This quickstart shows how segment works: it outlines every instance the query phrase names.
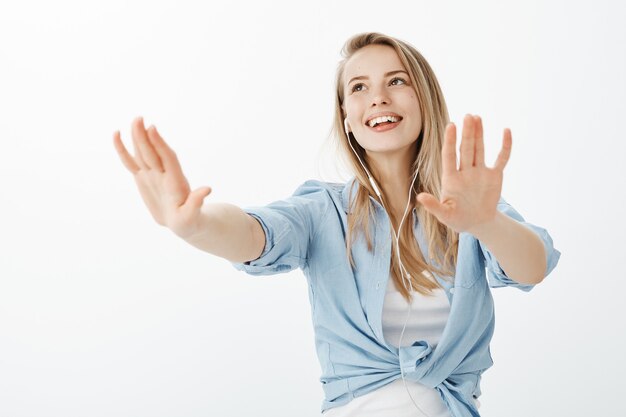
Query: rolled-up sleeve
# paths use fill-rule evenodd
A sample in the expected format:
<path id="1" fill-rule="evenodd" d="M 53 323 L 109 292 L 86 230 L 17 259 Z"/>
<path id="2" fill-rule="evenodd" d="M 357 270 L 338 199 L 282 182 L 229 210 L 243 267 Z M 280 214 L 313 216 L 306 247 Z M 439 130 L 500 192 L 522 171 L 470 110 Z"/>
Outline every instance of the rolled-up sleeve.
<path id="1" fill-rule="evenodd" d="M 291 197 L 273 202 L 265 206 L 246 207 L 242 209 L 259 222 L 265 235 L 265 246 L 260 256 L 255 260 L 244 262 L 230 262 L 235 268 L 252 275 L 270 275 L 287 272 L 297 268 L 304 268 L 307 262 L 307 254 L 310 240 L 327 209 L 330 198 L 326 189 L 320 181 L 310 180 L 297 187 Z"/>
<path id="2" fill-rule="evenodd" d="M 498 210 L 529 228 L 538 235 L 543 242 L 547 258 L 547 265 L 544 278 L 548 276 L 552 270 L 556 267 L 561 254 L 553 245 L 553 241 L 546 229 L 525 221 L 523 217 L 509 204 L 502 198 L 501 198 L 497 205 Z M 506 286 L 515 287 L 527 292 L 534 288 L 534 285 L 518 283 L 507 276 L 498 262 L 491 252 L 479 241 L 480 246 L 485 260 L 485 264 L 487 271 L 487 277 L 490 287 L 496 288 Z"/>

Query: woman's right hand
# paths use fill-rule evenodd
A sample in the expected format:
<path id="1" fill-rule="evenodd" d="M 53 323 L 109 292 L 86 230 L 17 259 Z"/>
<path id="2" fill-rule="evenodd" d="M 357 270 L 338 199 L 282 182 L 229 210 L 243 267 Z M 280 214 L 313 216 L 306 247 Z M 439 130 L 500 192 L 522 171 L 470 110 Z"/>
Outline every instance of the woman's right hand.
<path id="1" fill-rule="evenodd" d="M 176 155 L 161 137 L 154 126 L 150 126 L 146 131 L 142 118 L 138 117 L 132 123 L 131 130 L 135 154 L 133 158 L 122 143 L 119 130 L 115 132 L 113 137 L 115 148 L 123 164 L 133 175 L 142 198 L 156 222 L 161 225 L 167 227 L 183 239 L 190 237 L 199 232 L 199 222 L 204 198 L 211 193 L 211 187 L 201 187 L 191 192 L 188 182 L 183 173 Z"/>

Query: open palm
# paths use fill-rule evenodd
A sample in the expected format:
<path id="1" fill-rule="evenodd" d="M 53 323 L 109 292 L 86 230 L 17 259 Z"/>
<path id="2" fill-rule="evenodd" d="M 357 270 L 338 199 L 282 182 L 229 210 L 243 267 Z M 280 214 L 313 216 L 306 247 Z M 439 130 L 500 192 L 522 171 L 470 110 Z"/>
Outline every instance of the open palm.
<path id="1" fill-rule="evenodd" d="M 139 117 L 133 121 L 131 130 L 135 152 L 134 157 L 129 153 L 122 142 L 119 130 L 114 133 L 114 145 L 123 164 L 133 175 L 141 196 L 150 212 L 157 223 L 167 227 L 182 238 L 186 238 L 197 230 L 204 198 L 212 192 L 211 187 L 200 187 L 192 192 L 175 153 L 167 144 L 153 125 L 145 130 L 143 118 Z"/>
<path id="2" fill-rule="evenodd" d="M 442 186 L 440 202 L 430 193 L 420 193 L 417 197 L 418 201 L 441 222 L 458 232 L 467 232 L 472 233 L 473 229 L 494 219 L 497 213 L 497 204 L 500 198 L 503 179 L 503 172 L 510 155 L 512 144 L 511 132 L 508 128 L 504 130 L 502 147 L 493 168 L 486 167 L 484 160 L 484 149 L 482 121 L 479 116 L 474 116 L 467 114 L 464 119 L 460 152 L 460 162 L 457 170 L 456 145 L 456 126 L 451 122 L 446 128 L 442 153 Z"/>

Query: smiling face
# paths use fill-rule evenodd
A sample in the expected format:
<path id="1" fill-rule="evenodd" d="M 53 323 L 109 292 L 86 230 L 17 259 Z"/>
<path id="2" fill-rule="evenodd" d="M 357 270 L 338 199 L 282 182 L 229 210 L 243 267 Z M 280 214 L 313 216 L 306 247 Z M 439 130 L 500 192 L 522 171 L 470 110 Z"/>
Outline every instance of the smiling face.
<path id="1" fill-rule="evenodd" d="M 407 72 L 394 49 L 386 45 L 368 45 L 355 53 L 346 64 L 343 75 L 344 87 L 343 111 L 347 116 L 350 130 L 369 156 L 376 153 L 407 152 L 416 141 L 422 129 L 422 123 L 418 99 Z"/>

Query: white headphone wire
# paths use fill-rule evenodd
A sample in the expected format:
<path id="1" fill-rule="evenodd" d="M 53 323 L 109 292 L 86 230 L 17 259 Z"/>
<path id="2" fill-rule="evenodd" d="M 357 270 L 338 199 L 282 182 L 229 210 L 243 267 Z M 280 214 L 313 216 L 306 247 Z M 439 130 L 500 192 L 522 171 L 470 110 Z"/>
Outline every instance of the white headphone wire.
<path id="1" fill-rule="evenodd" d="M 408 282 L 410 287 L 409 292 L 413 292 L 411 277 L 401 261 L 399 246 L 399 235 L 411 201 L 411 195 L 415 181 L 418 175 L 421 164 L 419 162 L 409 190 L 408 201 L 402 218 L 397 233 L 390 221 L 391 228 L 396 242 L 396 254 L 399 264 L 404 286 L 406 290 L 406 282 Z M 369 180 L 373 187 L 376 193 L 380 199 L 384 209 L 387 210 L 384 204 L 382 196 L 371 175 L 352 145 L 348 130 L 347 117 L 344 121 L 345 132 L 350 146 L 364 169 L 368 175 Z M 411 394 L 405 379 L 402 363 L 400 363 L 401 376 L 406 390 L 411 400 L 419 412 L 426 417 L 428 416 L 417 404 Z M 408 302 L 407 314 L 400 337 L 399 348 L 402 348 L 402 342 L 408 319 L 412 310 L 412 302 Z M 408 276 L 406 280 L 405 271 Z"/>

